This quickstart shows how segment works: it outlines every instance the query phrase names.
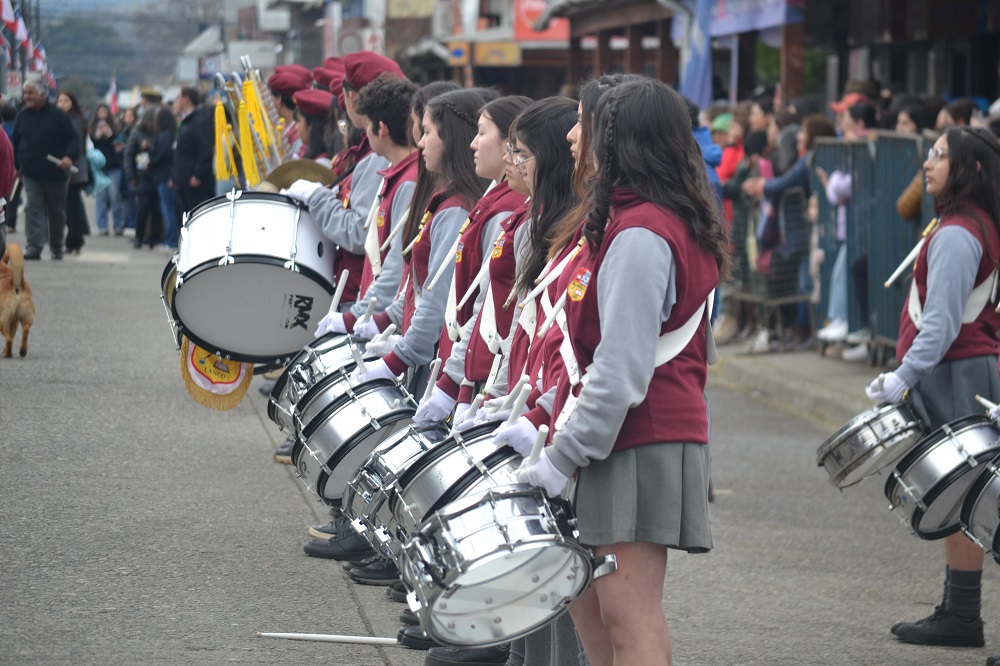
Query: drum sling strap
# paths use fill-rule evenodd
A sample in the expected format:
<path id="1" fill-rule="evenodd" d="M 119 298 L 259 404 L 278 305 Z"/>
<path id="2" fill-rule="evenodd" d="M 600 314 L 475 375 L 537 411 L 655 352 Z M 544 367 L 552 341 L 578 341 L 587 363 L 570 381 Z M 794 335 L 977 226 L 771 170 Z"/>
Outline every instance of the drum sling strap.
<path id="1" fill-rule="evenodd" d="M 970 324 L 976 320 L 989 303 L 996 301 L 998 285 L 1000 287 L 1000 268 L 996 268 L 982 283 L 972 289 L 966 304 L 962 319 L 962 324 Z M 923 306 L 920 302 L 916 281 L 912 279 L 907 302 L 907 309 L 908 315 L 918 331 L 922 329 Z"/>
<path id="2" fill-rule="evenodd" d="M 385 195 L 384 191 L 387 180 L 383 177 L 365 223 L 364 227 L 367 231 L 365 243 L 365 252 L 371 266 L 373 279 L 379 276 L 382 269 L 382 265 L 380 255 L 380 245 L 378 228 L 378 224 L 373 224 L 383 201 Z M 390 210 L 390 226 L 391 224 L 391 212 Z"/>

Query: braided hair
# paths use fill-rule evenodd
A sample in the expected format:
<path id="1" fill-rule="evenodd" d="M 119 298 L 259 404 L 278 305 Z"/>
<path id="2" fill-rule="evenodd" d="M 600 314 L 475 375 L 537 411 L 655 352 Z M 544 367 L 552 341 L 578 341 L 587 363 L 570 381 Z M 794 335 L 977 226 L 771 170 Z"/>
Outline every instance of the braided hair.
<path id="1" fill-rule="evenodd" d="M 715 258 L 722 279 L 726 278 L 730 263 L 728 242 L 719 204 L 709 185 L 701 152 L 694 138 L 685 102 L 679 94 L 660 81 L 643 78 L 624 83 L 612 90 L 599 101 L 595 117 L 594 156 L 598 163 L 598 172 L 590 197 L 591 209 L 584 227 L 584 234 L 593 252 L 600 248 L 611 211 L 611 193 L 618 188 L 627 188 L 641 198 L 671 212 L 685 224 L 695 242 Z"/>

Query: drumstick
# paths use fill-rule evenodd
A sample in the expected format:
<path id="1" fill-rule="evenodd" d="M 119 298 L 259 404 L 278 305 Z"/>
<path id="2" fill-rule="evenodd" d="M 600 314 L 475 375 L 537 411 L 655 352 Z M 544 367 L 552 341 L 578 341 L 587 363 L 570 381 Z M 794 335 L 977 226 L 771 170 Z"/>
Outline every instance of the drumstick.
<path id="1" fill-rule="evenodd" d="M 430 372 L 424 394 L 423 395 L 422 401 L 428 400 L 432 392 L 439 373 L 442 362 L 440 358 L 436 358 L 430 365 Z"/>
<path id="2" fill-rule="evenodd" d="M 333 313 L 337 311 L 344 292 L 346 288 L 347 282 L 349 276 L 349 272 L 346 268 L 340 274 L 334 296 L 329 309 L 329 313 Z"/>
<path id="3" fill-rule="evenodd" d="M 402 221 L 392 228 L 384 244 L 380 248 L 380 252 L 385 252 L 388 248 L 391 242 L 402 229 L 405 221 L 409 214 L 409 207 L 401 216 Z"/>
<path id="4" fill-rule="evenodd" d="M 975 400 L 985 407 L 991 411 L 997 408 L 997 404 L 983 397 L 978 394 L 975 395 Z"/>
<path id="5" fill-rule="evenodd" d="M 548 425 L 541 425 L 540 427 L 528 459 L 528 466 L 537 463 L 548 436 L 549 430 Z"/>
<path id="6" fill-rule="evenodd" d="M 916 258 L 927 238 L 921 238 L 913 249 L 892 274 L 884 283 L 884 287 L 887 288 L 899 277 Z"/>
<path id="7" fill-rule="evenodd" d="M 489 266 L 491 258 L 487 257 L 483 262 L 479 271 L 462 298 L 457 307 L 462 309 L 472 295 L 476 292 L 477 288 L 481 287 L 489 272 Z"/>
<path id="8" fill-rule="evenodd" d="M 560 311 L 565 307 L 566 303 L 567 292 L 563 292 L 559 298 L 541 327 L 539 328 L 537 336 L 541 337 L 545 334 L 555 320 Z"/>
<path id="9" fill-rule="evenodd" d="M 519 418 L 531 391 L 531 385 L 523 385 L 513 404 L 512 409 L 507 421 L 508 425 L 513 425 Z"/>
<path id="10" fill-rule="evenodd" d="M 373 220 L 374 220 L 381 205 L 383 197 L 381 196 L 376 196 L 363 227 L 364 230 L 368 230 Z M 385 178 L 384 176 L 377 191 L 378 192 L 382 192 L 385 185 Z"/>
<path id="11" fill-rule="evenodd" d="M 350 346 L 353 357 L 356 363 L 357 367 L 362 373 L 366 373 L 367 369 L 358 346 L 352 343 L 351 342 Z"/>
<path id="12" fill-rule="evenodd" d="M 61 163 L 60 159 L 50 154 L 47 154 L 46 157 L 47 160 L 57 165 Z M 74 174 L 78 173 L 79 169 L 75 166 L 69 166 L 69 171 Z"/>
<path id="13" fill-rule="evenodd" d="M 513 401 L 520 393 L 522 389 L 530 380 L 529 375 L 523 374 L 513 388 L 507 395 L 502 403 L 493 410 L 496 411 L 501 411 L 510 407 Z"/>
<path id="14" fill-rule="evenodd" d="M 294 633 L 256 632 L 257 637 L 277 638 L 294 640 L 324 642 L 349 643 L 366 645 L 389 646 L 399 646 L 397 639 L 391 638 L 360 636 Z"/>
<path id="15" fill-rule="evenodd" d="M 380 333 L 373 338 L 372 342 L 381 342 L 387 340 L 396 330 L 396 326 L 394 323 L 390 323 L 387 327 L 386 330 Z"/>
<path id="16" fill-rule="evenodd" d="M 361 323 L 365 323 L 370 320 L 374 311 L 377 299 L 374 295 L 369 301 L 368 305 L 365 312 L 355 323 L 355 327 Z"/>
<path id="17" fill-rule="evenodd" d="M 471 415 L 461 421 L 463 423 L 467 420 L 471 420 L 479 410 L 484 400 L 484 397 L 482 393 L 478 393 L 473 399 L 468 409 L 464 414 Z M 452 432 L 456 432 L 457 421 L 452 423 Z"/>
<path id="18" fill-rule="evenodd" d="M 576 256 L 582 247 L 582 243 L 576 246 L 568 255 L 547 274 L 541 280 L 538 284 L 517 306 L 522 309 L 528 302 L 534 299 L 546 288 L 554 281 L 556 280 L 566 267 Z"/>

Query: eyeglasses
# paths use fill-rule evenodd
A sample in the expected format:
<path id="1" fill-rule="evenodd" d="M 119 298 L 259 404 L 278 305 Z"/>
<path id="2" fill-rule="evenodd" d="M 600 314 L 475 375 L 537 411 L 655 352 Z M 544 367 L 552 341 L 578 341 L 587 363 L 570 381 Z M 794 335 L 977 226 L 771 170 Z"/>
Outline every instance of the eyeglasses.
<path id="1" fill-rule="evenodd" d="M 947 149 L 935 147 L 931 147 L 928 151 L 927 156 L 927 161 L 932 162 L 937 162 L 949 155 Z"/>
<path id="2" fill-rule="evenodd" d="M 515 167 L 519 167 L 529 161 L 535 159 L 535 156 L 525 157 L 521 156 L 522 150 L 515 148 L 508 142 L 506 145 L 506 153 Z"/>

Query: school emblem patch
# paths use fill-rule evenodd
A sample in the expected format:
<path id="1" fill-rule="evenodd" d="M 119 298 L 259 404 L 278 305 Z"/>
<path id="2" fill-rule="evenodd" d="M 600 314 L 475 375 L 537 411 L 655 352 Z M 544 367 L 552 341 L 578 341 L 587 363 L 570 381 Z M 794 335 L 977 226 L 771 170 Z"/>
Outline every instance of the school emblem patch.
<path id="1" fill-rule="evenodd" d="M 456 263 L 461 263 L 463 254 L 464 242 L 460 241 L 457 247 L 456 253 L 456 257 L 455 259 Z"/>
<path id="2" fill-rule="evenodd" d="M 591 274 L 590 269 L 581 269 L 576 275 L 567 288 L 567 294 L 570 300 L 579 301 L 583 298 L 589 285 Z"/>
<path id="3" fill-rule="evenodd" d="M 491 258 L 498 258 L 502 256 L 505 239 L 502 235 L 494 244 L 493 249 L 491 253 Z"/>
<path id="4" fill-rule="evenodd" d="M 382 228 L 385 223 L 385 210 L 379 209 L 376 220 L 377 226 L 378 228 Z"/>

